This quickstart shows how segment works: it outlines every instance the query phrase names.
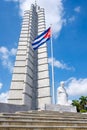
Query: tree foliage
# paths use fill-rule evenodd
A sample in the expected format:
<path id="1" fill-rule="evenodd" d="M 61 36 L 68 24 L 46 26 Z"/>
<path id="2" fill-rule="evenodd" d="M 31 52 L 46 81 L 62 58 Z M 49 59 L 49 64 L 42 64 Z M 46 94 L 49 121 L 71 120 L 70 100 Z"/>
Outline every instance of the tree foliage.
<path id="1" fill-rule="evenodd" d="M 82 96 L 78 99 L 80 100 L 72 100 L 72 105 L 75 106 L 76 106 L 77 110 L 77 112 L 87 112 L 87 96 Z"/>

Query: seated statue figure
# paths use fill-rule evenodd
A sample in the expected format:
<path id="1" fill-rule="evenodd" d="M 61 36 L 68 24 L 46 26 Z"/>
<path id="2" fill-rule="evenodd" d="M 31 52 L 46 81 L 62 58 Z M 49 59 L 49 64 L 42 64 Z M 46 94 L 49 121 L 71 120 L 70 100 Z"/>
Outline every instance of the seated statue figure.
<path id="1" fill-rule="evenodd" d="M 60 82 L 60 85 L 57 90 L 57 104 L 62 105 L 69 105 L 68 100 L 68 95 L 64 87 L 64 82 L 62 82 L 64 81 Z"/>

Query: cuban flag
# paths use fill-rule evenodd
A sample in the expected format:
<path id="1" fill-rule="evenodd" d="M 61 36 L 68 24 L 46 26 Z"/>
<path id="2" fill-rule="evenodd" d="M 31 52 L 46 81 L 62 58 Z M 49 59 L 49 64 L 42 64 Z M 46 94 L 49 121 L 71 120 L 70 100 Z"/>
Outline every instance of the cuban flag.
<path id="1" fill-rule="evenodd" d="M 51 28 L 49 26 L 49 28 L 39 35 L 37 36 L 32 44 L 33 49 L 35 50 L 49 40 L 51 36 Z"/>

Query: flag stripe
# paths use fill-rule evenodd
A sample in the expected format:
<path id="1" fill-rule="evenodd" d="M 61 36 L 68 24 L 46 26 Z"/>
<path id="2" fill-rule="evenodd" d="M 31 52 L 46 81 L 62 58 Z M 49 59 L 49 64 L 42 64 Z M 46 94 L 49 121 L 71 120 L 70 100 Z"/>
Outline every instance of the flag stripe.
<path id="1" fill-rule="evenodd" d="M 50 27 L 42 33 L 38 36 L 37 36 L 32 44 L 33 49 L 35 50 L 40 46 L 50 39 L 51 35 L 50 36 L 51 30 L 50 32 Z"/>
<path id="2" fill-rule="evenodd" d="M 49 28 L 39 35 L 37 36 L 35 40 L 39 38 L 45 34 L 49 31 L 50 27 Z"/>
<path id="3" fill-rule="evenodd" d="M 35 45 L 41 42 L 44 38 L 43 36 L 42 39 L 39 40 L 31 44 L 34 45 Z"/>
<path id="4" fill-rule="evenodd" d="M 34 51 L 35 50 L 42 45 L 47 41 L 51 38 L 49 38 L 45 41 L 44 41 L 37 45 L 33 46 Z"/>
<path id="5" fill-rule="evenodd" d="M 38 36 L 36 37 L 32 45 L 35 43 L 37 44 L 37 42 L 42 41 L 40 40 L 44 40 L 43 39 L 50 29 L 49 27 L 48 29 Z"/>

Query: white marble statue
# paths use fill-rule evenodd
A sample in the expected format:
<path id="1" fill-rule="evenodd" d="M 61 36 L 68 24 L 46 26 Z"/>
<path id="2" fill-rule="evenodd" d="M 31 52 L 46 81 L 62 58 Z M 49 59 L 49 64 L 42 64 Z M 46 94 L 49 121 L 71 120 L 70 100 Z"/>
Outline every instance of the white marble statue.
<path id="1" fill-rule="evenodd" d="M 64 81 L 60 82 L 60 85 L 57 90 L 57 104 L 62 105 L 70 105 L 68 102 L 68 95 L 64 87 L 64 82 L 62 82 Z"/>

